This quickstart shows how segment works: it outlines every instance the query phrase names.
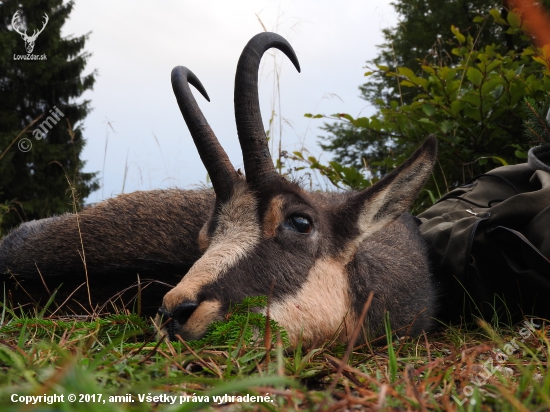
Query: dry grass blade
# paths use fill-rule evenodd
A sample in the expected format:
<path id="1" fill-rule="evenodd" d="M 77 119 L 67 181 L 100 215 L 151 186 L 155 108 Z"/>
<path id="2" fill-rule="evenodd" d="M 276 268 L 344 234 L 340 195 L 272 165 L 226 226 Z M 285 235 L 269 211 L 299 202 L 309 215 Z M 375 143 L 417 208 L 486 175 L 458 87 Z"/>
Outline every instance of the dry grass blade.
<path id="1" fill-rule="evenodd" d="M 199 363 L 206 369 L 211 371 L 215 374 L 221 379 L 223 378 L 221 372 L 218 368 L 214 368 L 210 366 L 200 357 L 198 355 L 187 343 L 184 339 L 182 339 L 180 335 L 176 335 L 177 338 L 186 348 L 196 359 L 198 363 Z"/>
<path id="2" fill-rule="evenodd" d="M 13 145 L 16 141 L 34 125 L 37 121 L 41 119 L 44 115 L 42 114 L 37 117 L 19 133 L 12 141 L 7 147 L 7 148 L 3 150 L 0 154 L 0 160 L 1 160 Z"/>
<path id="3" fill-rule="evenodd" d="M 50 315 L 50 317 L 54 316 L 69 300 L 80 288 L 86 284 L 86 282 L 84 282 L 81 284 L 76 288 L 71 293 L 63 302 L 60 306 L 58 306 L 54 312 Z"/>
<path id="4" fill-rule="evenodd" d="M 142 364 L 146 362 L 147 362 L 152 355 L 157 351 L 159 347 L 166 338 L 166 335 L 162 335 L 162 336 L 157 343 L 153 349 L 147 354 L 145 358 L 140 361 L 138 362 Z"/>
<path id="5" fill-rule="evenodd" d="M 40 270 L 38 267 L 38 266 L 35 262 L 35 267 L 36 267 L 43 285 L 45 287 L 46 291 L 47 292 L 49 297 L 51 297 L 51 293 Z"/>
<path id="6" fill-rule="evenodd" d="M 358 337 L 364 323 L 365 318 L 372 301 L 374 294 L 375 293 L 371 292 L 368 297 L 364 305 L 360 316 L 357 320 L 356 324 L 353 331 L 344 356 L 341 361 L 337 361 L 339 365 L 337 371 L 336 376 L 334 376 L 331 384 L 328 390 L 329 393 L 333 393 L 336 386 L 342 373 L 346 366 L 356 341 Z M 326 397 L 322 404 L 319 406 L 319 410 L 323 410 L 327 401 Z M 329 361 L 334 362 L 335 358 L 330 357 Z"/>
<path id="7" fill-rule="evenodd" d="M 346 351 L 338 369 L 336 376 L 330 386 L 329 391 L 333 391 L 344 368 L 348 361 L 358 337 L 362 327 L 363 327 L 365 318 L 372 301 L 375 292 L 371 292 L 368 297 L 365 303 L 362 311 L 360 316 L 357 321 L 350 340 Z"/>
<path id="8" fill-rule="evenodd" d="M 412 391 L 414 395 L 414 396 L 418 402 L 420 407 L 420 410 L 424 412 L 428 410 L 427 409 L 424 400 L 419 392 L 417 387 L 415 384 L 413 377 L 414 373 L 413 374 L 414 371 L 411 365 L 407 365 L 405 371 L 405 376 L 407 384 L 407 385 Z"/>

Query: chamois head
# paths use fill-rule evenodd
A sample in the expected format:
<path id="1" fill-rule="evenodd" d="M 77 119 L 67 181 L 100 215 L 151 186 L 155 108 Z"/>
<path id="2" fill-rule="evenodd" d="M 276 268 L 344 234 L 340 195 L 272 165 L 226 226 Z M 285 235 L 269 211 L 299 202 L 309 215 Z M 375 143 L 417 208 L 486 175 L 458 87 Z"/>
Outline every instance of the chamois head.
<path id="1" fill-rule="evenodd" d="M 406 328 L 403 332 L 417 333 L 427 328 L 434 305 L 434 295 L 424 249 L 411 218 L 403 216 L 430 174 L 436 155 L 436 138 L 430 137 L 405 163 L 371 187 L 359 192 L 341 193 L 308 192 L 277 174 L 271 159 L 260 113 L 258 97 L 258 68 L 263 52 L 273 47 L 283 51 L 299 71 L 299 62 L 290 44 L 276 33 L 261 33 L 251 39 L 244 49 L 237 66 L 234 96 L 236 121 L 247 180 L 237 174 L 193 98 L 188 83 L 192 84 L 208 100 L 207 94 L 197 77 L 185 67 L 176 67 L 172 72 L 172 85 L 181 111 L 212 182 L 217 198 L 210 217 L 196 239 L 203 253 L 177 286 L 165 295 L 157 323 L 172 318 L 165 330 L 173 340 L 178 333 L 183 339 L 197 339 L 203 336 L 209 324 L 224 317 L 230 306 L 248 296 L 271 295 L 270 316 L 287 330 L 292 341 L 297 342 L 300 337 L 308 344 L 335 337 L 346 341 L 371 291 L 375 294 L 365 324 L 372 333 L 380 333 L 384 311 L 389 311 L 392 317 L 392 326 Z"/>

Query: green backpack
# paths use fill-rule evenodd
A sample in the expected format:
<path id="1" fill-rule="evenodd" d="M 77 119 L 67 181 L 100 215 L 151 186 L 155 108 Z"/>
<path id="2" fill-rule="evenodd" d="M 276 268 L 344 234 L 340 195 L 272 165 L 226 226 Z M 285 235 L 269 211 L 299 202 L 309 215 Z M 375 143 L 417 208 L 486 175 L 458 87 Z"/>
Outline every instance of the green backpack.
<path id="1" fill-rule="evenodd" d="M 517 322 L 524 314 L 550 318 L 550 143 L 529 150 L 527 163 L 497 168 L 446 194 L 433 206 L 417 217 L 422 221 L 419 228 L 428 245 L 434 277 L 440 288 L 442 305 L 441 318 L 447 320 L 461 317 L 468 320 L 474 315 L 489 320 L 497 316 L 502 320 Z"/>

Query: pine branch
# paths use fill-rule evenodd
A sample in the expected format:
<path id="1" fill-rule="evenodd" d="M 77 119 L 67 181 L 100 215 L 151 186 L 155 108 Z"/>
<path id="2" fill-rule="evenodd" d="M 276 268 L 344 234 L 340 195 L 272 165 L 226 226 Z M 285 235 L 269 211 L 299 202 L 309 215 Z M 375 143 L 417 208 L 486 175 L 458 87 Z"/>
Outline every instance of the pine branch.
<path id="1" fill-rule="evenodd" d="M 550 114 L 548 109 L 550 105 L 550 97 L 547 96 L 543 102 L 538 103 L 533 99 L 529 97 L 524 98 L 523 107 L 527 114 L 527 118 L 524 122 L 525 135 L 530 139 L 537 140 L 542 144 L 550 141 L 550 124 L 548 121 L 548 117 Z"/>

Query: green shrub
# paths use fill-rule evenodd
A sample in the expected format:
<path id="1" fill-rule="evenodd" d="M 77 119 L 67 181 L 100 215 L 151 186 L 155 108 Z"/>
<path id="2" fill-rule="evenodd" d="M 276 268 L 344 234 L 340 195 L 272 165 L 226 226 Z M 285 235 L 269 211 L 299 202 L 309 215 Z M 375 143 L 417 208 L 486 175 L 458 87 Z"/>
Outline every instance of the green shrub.
<path id="1" fill-rule="evenodd" d="M 369 76 L 376 73 L 395 78 L 400 87 L 412 90 L 415 94 L 411 103 L 377 100 L 377 113 L 370 117 L 354 118 L 346 113 L 329 116 L 306 114 L 307 117 L 339 119 L 346 123 L 335 127 L 346 128 L 357 136 L 355 143 L 353 139 L 339 140 L 337 136 L 323 148 L 334 151 L 354 151 L 361 143 L 369 148 L 361 153 L 362 161 L 371 173 L 371 180 L 346 169 L 350 164 L 358 165 L 351 160 L 344 166 L 332 161 L 328 166 L 322 165 L 314 158 L 308 158 L 311 168 L 318 169 L 334 183 L 359 189 L 368 186 L 409 157 L 412 153 L 429 134 L 435 134 L 439 141 L 439 159 L 431 179 L 415 205 L 416 213 L 430 206 L 435 199 L 454 187 L 497 166 L 523 161 L 530 146 L 542 143 L 523 133 L 523 124 L 529 114 L 522 106 L 526 98 L 538 105 L 545 106 L 550 89 L 550 74 L 546 52 L 529 45 L 521 50 L 504 50 L 502 45 L 479 45 L 471 35 L 465 36 L 454 25 L 451 30 L 455 37 L 452 61 L 448 64 L 423 62 L 421 72 L 416 73 L 406 67 L 399 67 L 395 72 L 382 65 L 364 75 Z M 473 21 L 499 25 L 511 36 L 518 36 L 524 41 L 529 38 L 523 30 L 520 16 L 510 10 L 505 21 L 498 10 L 492 9 L 487 17 L 476 17 Z M 335 128 L 328 125 L 327 130 L 335 132 Z"/>

